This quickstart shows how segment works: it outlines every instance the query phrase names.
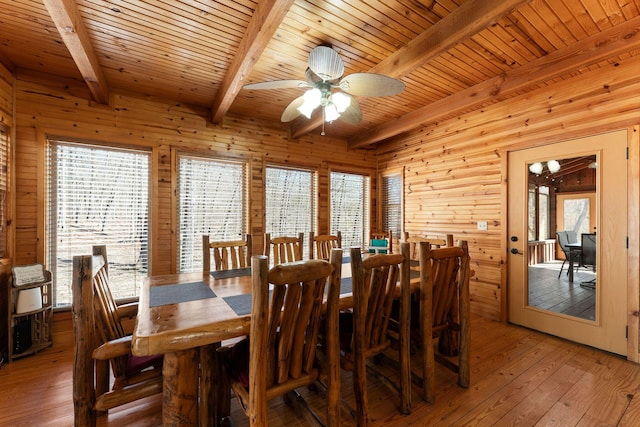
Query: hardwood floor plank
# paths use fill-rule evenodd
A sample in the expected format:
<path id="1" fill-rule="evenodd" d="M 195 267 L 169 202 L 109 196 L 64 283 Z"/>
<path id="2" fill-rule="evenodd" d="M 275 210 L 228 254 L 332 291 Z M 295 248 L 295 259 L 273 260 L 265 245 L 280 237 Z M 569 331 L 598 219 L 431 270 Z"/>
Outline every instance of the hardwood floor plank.
<path id="1" fill-rule="evenodd" d="M 413 390 L 412 413 L 405 417 L 398 412 L 399 398 L 374 377 L 369 375 L 369 391 L 371 402 L 371 416 L 376 426 L 419 425 L 437 426 L 454 425 L 538 426 L 559 425 L 563 426 L 602 425 L 637 426 L 640 418 L 640 366 L 613 355 L 521 327 L 499 323 L 474 314 L 471 327 L 471 387 L 466 389 L 457 386 L 457 375 L 440 366 L 436 370 L 437 395 L 435 404 L 429 405 L 420 399 L 417 386 Z M 0 369 L 0 426 L 73 426 L 72 384 L 71 377 L 73 358 L 71 323 L 70 316 L 54 316 L 53 346 L 35 355 L 3 365 Z M 111 410 L 108 415 L 98 417 L 98 427 L 123 426 L 145 427 L 161 425 L 161 397 L 158 395 Z M 269 426 L 308 425 L 304 414 L 287 406 L 280 398 L 270 402 Z M 318 413 L 323 413 L 327 401 L 322 394 L 304 389 L 300 392 Z M 342 397 L 350 405 L 354 405 L 350 374 L 342 371 Z M 236 427 L 249 426 L 248 419 L 233 401 L 232 418 Z M 342 410 L 342 421 L 344 426 L 356 426 L 348 412 Z M 394 373 L 390 367 L 379 366 L 386 373 Z"/>
<path id="2" fill-rule="evenodd" d="M 628 395 L 636 393 L 640 379 L 638 366 L 616 356 L 612 356 L 594 349 L 582 348 L 582 354 L 587 358 L 583 366 L 584 374 L 565 395 L 561 397 L 544 417 L 540 419 L 539 425 L 616 425 L 628 406 Z"/>

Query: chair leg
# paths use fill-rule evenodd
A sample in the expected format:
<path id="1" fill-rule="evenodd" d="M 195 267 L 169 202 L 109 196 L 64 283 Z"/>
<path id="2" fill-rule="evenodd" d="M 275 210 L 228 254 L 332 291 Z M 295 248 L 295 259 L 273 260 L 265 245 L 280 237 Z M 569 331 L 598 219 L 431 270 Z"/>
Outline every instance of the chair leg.
<path id="1" fill-rule="evenodd" d="M 231 388 L 230 380 L 226 371 L 223 365 L 230 355 L 230 349 L 227 347 L 217 348 L 215 355 L 215 380 L 214 384 L 216 397 L 214 405 L 215 426 L 220 426 L 229 425 L 230 416 Z"/>
<path id="2" fill-rule="evenodd" d="M 564 259 L 560 270 L 558 276 L 558 278 L 560 278 L 562 271 L 566 262 L 566 258 L 565 261 Z"/>
<path id="3" fill-rule="evenodd" d="M 353 372 L 353 383 L 357 413 L 357 425 L 360 427 L 364 427 L 369 426 L 368 412 L 369 412 L 367 389 L 367 381 L 366 376 L 367 374 L 366 361 L 363 356 L 358 358 L 355 363 L 355 368 Z"/>

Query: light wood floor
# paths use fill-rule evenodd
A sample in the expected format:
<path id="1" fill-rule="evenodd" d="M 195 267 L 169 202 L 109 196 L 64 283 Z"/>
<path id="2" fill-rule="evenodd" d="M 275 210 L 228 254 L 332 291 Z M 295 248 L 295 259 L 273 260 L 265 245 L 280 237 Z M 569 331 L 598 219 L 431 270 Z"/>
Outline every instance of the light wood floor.
<path id="1" fill-rule="evenodd" d="M 415 425 L 542 426 L 640 426 L 640 367 L 619 357 L 530 330 L 473 316 L 471 332 L 471 386 L 467 389 L 457 387 L 454 374 L 442 368 L 438 369 L 437 384 L 439 388 L 436 405 L 427 405 L 419 399 L 418 389 L 414 387 L 413 410 L 411 416 L 401 416 L 396 410 L 398 399 L 371 376 L 370 382 L 371 416 L 379 426 Z M 54 326 L 54 346 L 40 353 L 0 367 L 0 426 L 73 426 L 72 380 L 72 337 L 70 322 L 57 320 Z M 99 418 L 98 426 L 160 426 L 160 397 L 156 396 L 141 403 L 113 410 L 107 416 Z M 305 425 L 303 419 L 278 399 L 272 406 L 269 414 L 271 426 Z M 343 397 L 353 403 L 348 375 L 343 375 Z M 322 400 L 317 393 L 308 393 L 310 403 L 322 411 Z M 236 410 L 233 415 L 235 426 L 247 426 L 247 420 Z M 343 414 L 344 425 L 352 425 L 347 414 Z"/>

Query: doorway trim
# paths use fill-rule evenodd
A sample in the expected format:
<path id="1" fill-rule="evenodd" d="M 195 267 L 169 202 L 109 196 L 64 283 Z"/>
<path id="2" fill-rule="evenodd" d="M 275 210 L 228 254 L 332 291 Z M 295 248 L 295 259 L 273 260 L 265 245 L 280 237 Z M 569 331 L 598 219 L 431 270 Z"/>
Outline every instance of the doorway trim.
<path id="1" fill-rule="evenodd" d="M 627 262 L 627 326 L 627 352 L 626 356 L 629 361 L 640 363 L 640 226 L 640 125 L 626 128 L 628 137 L 627 197 L 627 223 L 628 239 Z M 508 236 L 508 152 L 525 148 L 561 142 L 585 136 L 608 133 L 612 130 L 583 133 L 565 139 L 538 141 L 519 142 L 500 151 L 501 163 L 501 181 L 502 207 L 500 235 L 502 259 L 500 277 L 500 319 L 503 323 L 508 321 L 508 254 L 509 247 Z"/>

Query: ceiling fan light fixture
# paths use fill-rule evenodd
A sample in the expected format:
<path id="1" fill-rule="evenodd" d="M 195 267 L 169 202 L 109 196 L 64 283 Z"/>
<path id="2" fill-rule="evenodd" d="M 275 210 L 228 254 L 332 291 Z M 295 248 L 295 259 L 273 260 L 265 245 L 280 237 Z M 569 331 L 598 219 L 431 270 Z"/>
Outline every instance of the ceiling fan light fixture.
<path id="1" fill-rule="evenodd" d="M 339 118 L 340 114 L 335 104 L 333 103 L 328 103 L 324 108 L 325 116 L 325 120 L 328 122 L 332 122 Z"/>
<path id="2" fill-rule="evenodd" d="M 555 173 L 559 171 L 561 167 L 559 162 L 556 160 L 550 160 L 547 162 L 547 166 L 549 170 L 551 173 Z"/>
<path id="3" fill-rule="evenodd" d="M 351 98 L 343 93 L 339 92 L 332 94 L 331 99 L 336 108 L 338 113 L 342 113 L 350 106 L 351 102 Z"/>
<path id="4" fill-rule="evenodd" d="M 536 162 L 529 165 L 529 171 L 534 174 L 539 175 L 541 174 L 543 170 L 543 166 L 541 162 Z"/>
<path id="5" fill-rule="evenodd" d="M 321 103 L 322 95 L 321 90 L 314 88 L 307 91 L 303 96 L 304 101 L 302 105 L 298 109 L 299 112 L 309 119 L 310 119 L 313 112 Z"/>

